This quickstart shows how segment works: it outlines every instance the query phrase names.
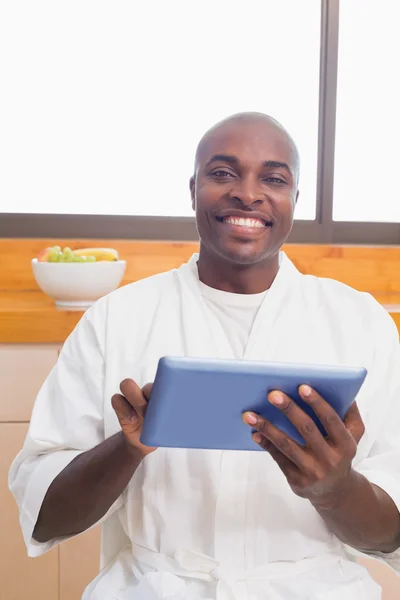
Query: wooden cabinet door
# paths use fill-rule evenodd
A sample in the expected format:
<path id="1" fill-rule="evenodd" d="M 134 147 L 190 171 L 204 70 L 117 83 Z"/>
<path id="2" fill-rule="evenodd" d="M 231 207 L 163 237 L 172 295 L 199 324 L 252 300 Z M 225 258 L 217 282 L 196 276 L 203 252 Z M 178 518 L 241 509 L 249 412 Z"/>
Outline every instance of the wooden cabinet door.
<path id="1" fill-rule="evenodd" d="M 0 423 L 0 566 L 0 600 L 59 600 L 59 585 L 58 548 L 54 549 L 42 557 L 33 559 L 28 558 L 19 523 L 17 504 L 8 489 L 8 471 L 11 463 L 22 447 L 28 428 L 28 424 L 22 423 Z"/>
<path id="2" fill-rule="evenodd" d="M 59 600 L 81 600 L 83 592 L 88 584 L 96 577 L 99 572 L 100 558 L 100 526 L 89 531 L 60 545 L 60 596 Z"/>
<path id="3" fill-rule="evenodd" d="M 0 413 L 0 422 L 26 422 L 30 420 L 33 406 L 37 393 L 58 359 L 59 346 L 47 344 L 0 344 L 0 372 L 1 390 Z"/>

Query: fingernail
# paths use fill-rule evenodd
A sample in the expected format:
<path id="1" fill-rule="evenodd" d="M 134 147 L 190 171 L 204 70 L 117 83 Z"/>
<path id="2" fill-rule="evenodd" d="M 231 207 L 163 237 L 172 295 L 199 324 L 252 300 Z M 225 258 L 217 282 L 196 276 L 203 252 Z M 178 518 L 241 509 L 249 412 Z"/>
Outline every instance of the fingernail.
<path id="1" fill-rule="evenodd" d="M 262 438 L 261 434 L 257 433 L 256 433 L 252 435 L 252 438 L 254 442 L 259 443 L 261 442 Z"/>
<path id="2" fill-rule="evenodd" d="M 257 417 L 252 413 L 248 412 L 244 414 L 244 419 L 247 424 L 254 425 L 257 423 Z"/>
<path id="3" fill-rule="evenodd" d="M 279 393 L 274 392 L 276 393 L 272 393 L 269 398 L 272 403 L 278 405 L 282 405 L 284 401 L 284 397 Z"/>
<path id="4" fill-rule="evenodd" d="M 312 389 L 307 385 L 303 385 L 302 387 L 301 385 L 301 390 L 302 396 L 307 397 L 311 396 L 312 392 Z"/>

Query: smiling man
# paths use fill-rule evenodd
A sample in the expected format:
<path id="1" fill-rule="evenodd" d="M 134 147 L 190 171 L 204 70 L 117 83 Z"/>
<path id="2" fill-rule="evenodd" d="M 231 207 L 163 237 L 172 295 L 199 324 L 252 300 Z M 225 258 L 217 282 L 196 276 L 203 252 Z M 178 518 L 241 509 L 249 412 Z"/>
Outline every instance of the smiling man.
<path id="1" fill-rule="evenodd" d="M 248 113 L 232 116 L 208 131 L 199 144 L 190 188 L 200 239 L 200 252 L 179 269 L 123 287 L 90 308 L 65 344 L 57 364 L 38 395 L 26 443 L 10 471 L 10 485 L 19 505 L 22 530 L 30 556 L 39 556 L 58 543 L 102 522 L 102 571 L 86 590 L 84 600 L 377 600 L 382 594 L 365 569 L 354 562 L 354 549 L 374 555 L 400 571 L 400 357 L 397 329 L 388 314 L 369 296 L 337 282 L 300 274 L 281 249 L 291 230 L 298 195 L 299 159 L 295 144 L 283 127 L 267 115 Z M 142 423 L 159 358 L 166 355 L 365 366 L 368 376 L 344 423 L 315 391 L 303 385 L 301 395 L 323 422 L 329 438 L 324 438 L 307 415 L 278 390 L 268 400 L 285 412 L 307 441 L 303 448 L 253 412 L 242 416 L 265 453 L 148 448 L 139 442 Z"/>

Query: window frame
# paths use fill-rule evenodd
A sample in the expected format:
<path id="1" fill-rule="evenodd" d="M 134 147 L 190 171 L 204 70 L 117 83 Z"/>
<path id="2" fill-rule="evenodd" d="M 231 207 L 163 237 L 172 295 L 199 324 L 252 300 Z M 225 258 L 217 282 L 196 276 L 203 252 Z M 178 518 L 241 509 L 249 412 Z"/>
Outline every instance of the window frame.
<path id="1" fill-rule="evenodd" d="M 320 61 L 317 178 L 316 207 L 316 220 L 296 220 L 288 241 L 292 243 L 337 244 L 364 244 L 385 245 L 400 244 L 400 223 L 334 222 L 332 217 L 335 149 L 336 106 L 337 84 L 340 0 L 321 0 Z M 104 215 L 73 215 L 0 213 L 0 237 L 19 238 L 51 238 L 121 239 L 191 241 L 198 239 L 194 217 L 130 216 Z"/>

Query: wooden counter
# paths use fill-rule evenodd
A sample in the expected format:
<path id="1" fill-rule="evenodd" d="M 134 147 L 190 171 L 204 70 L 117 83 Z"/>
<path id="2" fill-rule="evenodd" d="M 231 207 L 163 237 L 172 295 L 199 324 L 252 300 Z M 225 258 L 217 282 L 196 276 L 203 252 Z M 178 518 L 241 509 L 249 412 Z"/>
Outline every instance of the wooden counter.
<path id="1" fill-rule="evenodd" d="M 128 264 L 122 285 L 181 266 L 198 248 L 197 243 L 180 242 L 109 240 L 1 239 L 0 247 L 0 343 L 49 343 L 62 344 L 83 315 L 82 311 L 57 309 L 52 301 L 39 290 L 32 273 L 31 261 L 41 249 L 57 244 L 74 248 L 94 246 L 107 246 L 116 248 Z M 284 249 L 300 272 L 336 279 L 359 290 L 370 292 L 391 314 L 400 330 L 400 246 L 370 247 L 312 245 L 288 245 Z"/>
<path id="2" fill-rule="evenodd" d="M 33 291 L 21 292 L 9 291 L 0 293 L 0 343 L 43 343 L 62 344 L 75 327 L 83 314 L 82 310 L 72 310 L 58 309 L 51 300 L 42 293 Z M 377 297 L 386 307 L 395 321 L 400 332 L 400 295 L 397 303 L 392 301 L 397 299 L 393 297 Z"/>
<path id="3" fill-rule="evenodd" d="M 79 321 L 83 313 L 82 311 L 64 310 L 57 309 L 52 300 L 40 292 L 29 291 L 25 292 L 0 292 L 0 343 L 63 343 Z"/>

